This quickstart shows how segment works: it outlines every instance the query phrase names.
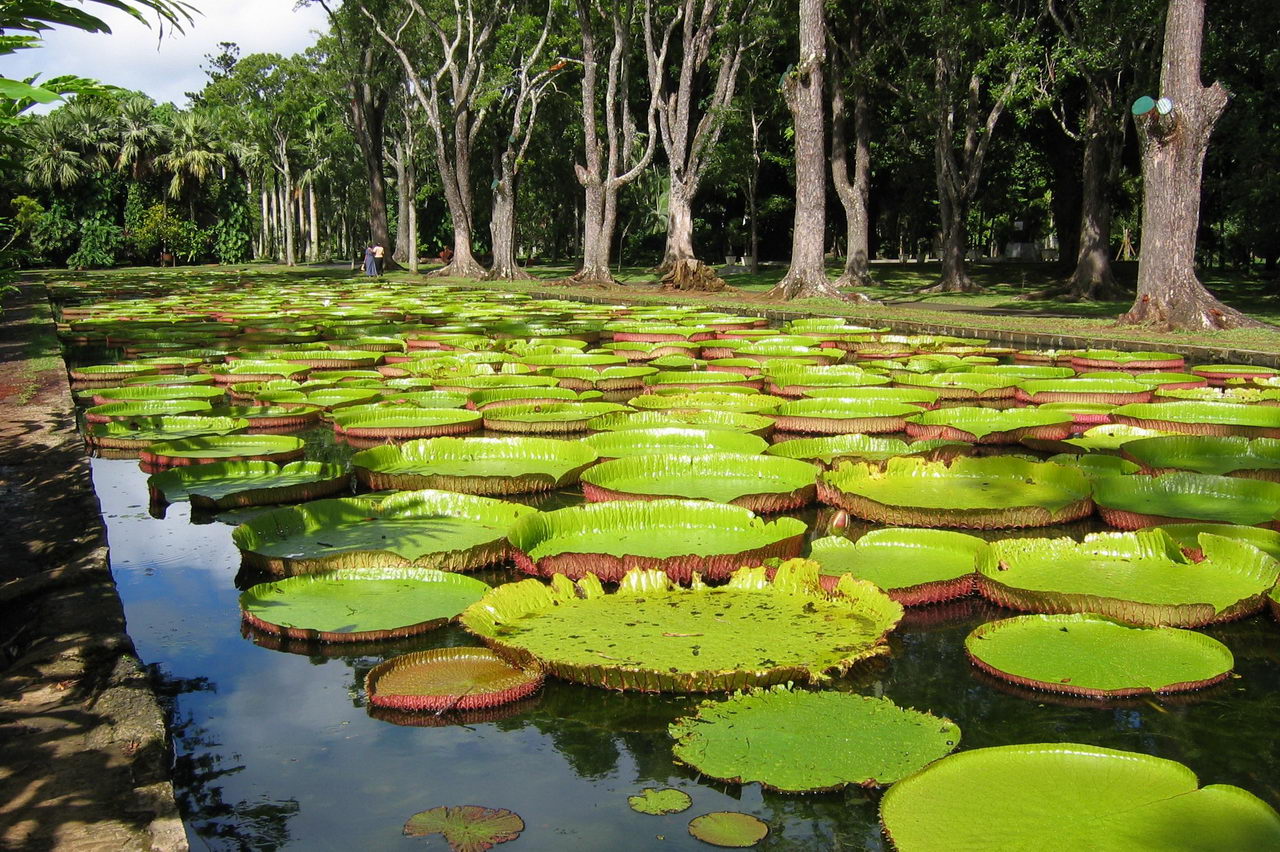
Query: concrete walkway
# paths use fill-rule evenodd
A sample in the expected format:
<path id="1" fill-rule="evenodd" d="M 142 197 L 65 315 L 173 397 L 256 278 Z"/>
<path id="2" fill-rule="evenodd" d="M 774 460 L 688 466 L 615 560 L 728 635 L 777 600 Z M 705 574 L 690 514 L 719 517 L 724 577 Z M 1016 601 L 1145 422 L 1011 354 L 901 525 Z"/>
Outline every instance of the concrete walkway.
<path id="1" fill-rule="evenodd" d="M 0 322 L 0 518 L 0 742 L 0 848 L 19 850 L 156 850 L 163 852 L 188 849 L 168 775 L 169 753 L 163 714 L 125 630 L 124 614 L 108 565 L 106 541 L 83 442 L 75 429 L 74 408 L 43 284 L 23 284 L 17 296 L 6 297 Z"/>

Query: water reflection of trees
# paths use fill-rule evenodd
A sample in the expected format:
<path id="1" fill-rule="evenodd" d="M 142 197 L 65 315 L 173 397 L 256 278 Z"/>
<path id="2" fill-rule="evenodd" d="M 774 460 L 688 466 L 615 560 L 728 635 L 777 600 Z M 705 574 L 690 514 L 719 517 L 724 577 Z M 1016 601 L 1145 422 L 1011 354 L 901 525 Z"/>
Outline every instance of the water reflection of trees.
<path id="1" fill-rule="evenodd" d="M 173 781 L 177 803 L 188 828 L 204 840 L 206 847 L 213 849 L 268 851 L 284 847 L 291 839 L 288 822 L 301 809 L 296 799 L 275 800 L 264 798 L 253 801 L 225 801 L 221 779 L 242 772 L 245 765 L 225 759 L 220 744 L 205 727 L 196 722 L 193 714 L 182 710 L 181 695 L 199 692 L 216 692 L 216 684 L 206 678 L 180 678 L 152 667 L 153 683 L 166 713 L 174 748 Z"/>

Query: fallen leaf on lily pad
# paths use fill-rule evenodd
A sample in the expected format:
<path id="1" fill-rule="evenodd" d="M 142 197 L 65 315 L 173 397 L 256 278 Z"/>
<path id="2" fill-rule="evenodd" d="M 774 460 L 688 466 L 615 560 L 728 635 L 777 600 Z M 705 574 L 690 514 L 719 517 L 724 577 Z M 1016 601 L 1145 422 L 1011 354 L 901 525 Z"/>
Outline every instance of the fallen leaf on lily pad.
<path id="1" fill-rule="evenodd" d="M 738 812 L 713 812 L 694 818 L 689 825 L 690 834 L 702 841 L 717 846 L 737 848 L 751 847 L 768 835 L 769 829 L 765 822 L 753 816 Z"/>
<path id="2" fill-rule="evenodd" d="M 420 812 L 412 816 L 404 825 L 404 835 L 415 836 L 442 835 L 454 852 L 483 852 L 498 844 L 516 839 L 526 826 L 520 816 L 508 810 L 469 805 L 454 807 L 439 807 Z"/>
<path id="3" fill-rule="evenodd" d="M 639 795 L 628 796 L 628 803 L 631 809 L 638 812 L 653 815 L 662 815 L 682 812 L 690 807 L 692 803 L 692 798 L 682 791 L 674 788 L 659 789 L 655 788 L 645 788 Z"/>

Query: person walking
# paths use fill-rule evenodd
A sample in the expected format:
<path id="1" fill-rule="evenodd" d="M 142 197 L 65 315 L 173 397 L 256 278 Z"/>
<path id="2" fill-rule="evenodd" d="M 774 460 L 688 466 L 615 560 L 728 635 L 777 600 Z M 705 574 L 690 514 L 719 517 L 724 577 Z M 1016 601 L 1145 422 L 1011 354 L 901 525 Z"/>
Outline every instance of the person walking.
<path id="1" fill-rule="evenodd" d="M 384 248 L 380 243 L 376 243 L 373 248 L 376 269 L 378 276 L 382 274 L 384 266 Z"/>
<path id="2" fill-rule="evenodd" d="M 364 254 L 364 272 L 366 276 L 373 277 L 378 275 L 378 268 L 373 245 L 367 245 Z"/>

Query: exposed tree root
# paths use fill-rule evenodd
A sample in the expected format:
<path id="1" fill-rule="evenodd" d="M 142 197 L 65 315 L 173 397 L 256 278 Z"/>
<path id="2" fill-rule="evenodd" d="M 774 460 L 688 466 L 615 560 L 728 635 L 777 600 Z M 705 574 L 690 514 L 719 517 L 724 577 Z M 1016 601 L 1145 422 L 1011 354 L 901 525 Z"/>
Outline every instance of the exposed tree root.
<path id="1" fill-rule="evenodd" d="M 841 292 L 825 275 L 807 276 L 796 274 L 788 274 L 764 295 L 766 299 L 779 300 L 789 300 L 813 298 L 824 298 L 842 301 L 852 301 L 849 296 Z"/>
<path id="2" fill-rule="evenodd" d="M 452 277 L 476 279 L 482 279 L 486 276 L 487 272 L 481 264 L 473 259 L 461 260 L 455 257 L 451 262 L 440 268 L 427 273 L 428 277 Z"/>
<path id="3" fill-rule="evenodd" d="M 492 268 L 482 276 L 482 280 L 491 281 L 502 281 L 533 280 L 534 276 L 529 273 L 522 267 L 517 265 L 507 268 L 500 268 L 496 266 Z"/>
<path id="4" fill-rule="evenodd" d="M 1159 330 L 1192 330 L 1209 331 L 1245 328 L 1276 328 L 1249 316 L 1221 302 L 1205 291 L 1203 296 L 1186 294 L 1182 288 L 1171 288 L 1170 298 L 1139 297 L 1129 311 L 1117 318 L 1117 325 L 1143 325 Z M 1183 295 L 1176 299 L 1171 295 L 1180 291 Z"/>
<path id="5" fill-rule="evenodd" d="M 681 259 L 671 262 L 666 272 L 661 276 L 662 288 L 668 290 L 712 292 L 722 291 L 726 285 L 724 280 L 718 276 L 711 267 L 697 259 Z"/>

